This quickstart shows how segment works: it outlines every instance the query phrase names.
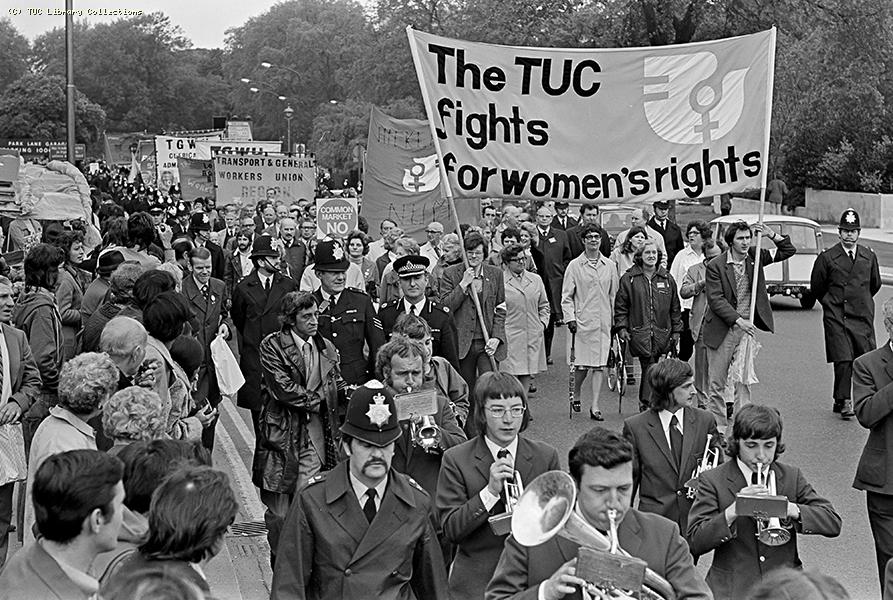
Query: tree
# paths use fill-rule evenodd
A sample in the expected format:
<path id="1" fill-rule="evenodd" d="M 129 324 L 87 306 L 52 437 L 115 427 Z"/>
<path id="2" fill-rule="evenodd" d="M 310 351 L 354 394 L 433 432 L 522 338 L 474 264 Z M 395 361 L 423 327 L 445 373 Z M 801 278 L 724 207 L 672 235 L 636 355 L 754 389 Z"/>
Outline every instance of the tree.
<path id="1" fill-rule="evenodd" d="M 0 95 L 0 114 L 5 115 L 0 121 L 0 136 L 30 139 L 66 139 L 66 86 L 64 78 L 56 76 L 45 77 L 33 74 L 27 74 L 8 86 Z M 75 137 L 77 141 L 89 144 L 97 144 L 105 124 L 105 114 L 102 108 L 93 102 L 83 93 L 77 92 L 75 98 Z"/>
<path id="2" fill-rule="evenodd" d="M 21 35 L 7 18 L 1 18 L 0 23 L 0 92 L 28 72 L 28 59 L 30 52 L 30 45 L 27 39 Z"/>
<path id="3" fill-rule="evenodd" d="M 230 93 L 235 111 L 241 114 L 250 113 L 254 119 L 256 136 L 273 137 L 284 129 L 283 106 L 274 98 L 278 95 L 286 96 L 294 111 L 292 141 L 309 140 L 313 126 L 313 120 L 319 107 L 333 100 L 342 101 L 347 98 L 347 82 L 352 66 L 370 47 L 370 29 L 361 5 L 352 0 L 293 0 L 274 5 L 270 10 L 227 32 L 224 68 L 227 80 L 238 86 L 240 78 L 249 78 L 258 88 L 269 92 L 250 95 L 245 86 Z M 263 69 L 262 61 L 276 66 Z"/>

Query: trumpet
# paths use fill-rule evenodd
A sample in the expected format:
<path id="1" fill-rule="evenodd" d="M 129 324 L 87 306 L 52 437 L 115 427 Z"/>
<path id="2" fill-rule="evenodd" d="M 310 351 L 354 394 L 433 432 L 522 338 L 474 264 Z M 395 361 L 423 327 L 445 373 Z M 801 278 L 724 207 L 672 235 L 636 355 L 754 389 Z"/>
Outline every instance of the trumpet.
<path id="1" fill-rule="evenodd" d="M 703 455 L 697 466 L 693 471 L 690 480 L 684 484 L 687 489 L 686 498 L 694 500 L 696 494 L 698 477 L 704 472 L 715 468 L 720 464 L 721 458 L 721 450 L 717 447 L 711 447 L 711 442 L 713 438 L 713 434 L 707 434 L 706 445 Z"/>
<path id="2" fill-rule="evenodd" d="M 577 575 L 587 581 L 587 592 L 595 598 L 666 600 L 674 600 L 676 596 L 672 586 L 662 577 L 647 567 L 644 562 L 630 555 L 619 546 L 617 532 L 617 511 L 609 511 L 610 530 L 607 537 L 587 522 L 576 507 L 576 486 L 570 475 L 561 471 L 549 471 L 538 476 L 523 491 L 512 514 L 511 531 L 515 539 L 520 545 L 529 547 L 541 544 L 558 535 L 581 546 L 578 558 Z M 640 567 L 637 578 L 628 572 L 638 563 Z M 609 577 L 603 567 L 607 565 L 611 572 Z M 595 574 L 590 582 L 587 572 Z M 588 571 L 584 562 L 590 567 Z"/>
<path id="3" fill-rule="evenodd" d="M 420 422 L 412 421 L 411 426 L 411 437 L 413 445 L 422 448 L 426 453 L 430 453 L 439 447 L 440 435 L 440 427 L 435 423 L 433 415 L 423 415 Z"/>
<path id="4" fill-rule="evenodd" d="M 776 517 L 766 519 L 762 518 L 757 518 L 757 531 L 756 536 L 761 543 L 770 546 L 778 546 L 786 543 L 791 539 L 791 534 L 789 530 L 782 526 L 780 519 Z M 767 486 L 770 496 L 777 496 L 775 472 L 771 470 L 769 465 L 766 466 L 764 471 L 762 463 L 757 463 L 757 484 Z"/>
<path id="5" fill-rule="evenodd" d="M 494 515 L 488 518 L 491 529 L 495 535 L 500 536 L 508 535 L 511 531 L 510 527 L 512 515 L 524 489 L 519 471 L 514 471 L 513 476 L 511 480 L 505 480 L 503 484 L 503 498 L 505 506 L 505 512 L 500 514 Z"/>

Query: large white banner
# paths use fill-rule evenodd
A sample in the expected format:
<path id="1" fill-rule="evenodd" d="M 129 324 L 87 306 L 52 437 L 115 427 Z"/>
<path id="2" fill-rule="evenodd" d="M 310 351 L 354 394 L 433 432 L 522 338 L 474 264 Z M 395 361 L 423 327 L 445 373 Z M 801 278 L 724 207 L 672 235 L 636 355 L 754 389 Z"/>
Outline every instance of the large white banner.
<path id="1" fill-rule="evenodd" d="M 166 191 L 169 186 L 179 182 L 179 175 L 177 164 L 177 157 L 204 160 L 212 160 L 214 154 L 219 153 L 254 154 L 274 153 L 281 151 L 281 141 L 243 141 L 221 140 L 219 134 L 213 139 L 206 139 L 190 137 L 155 136 L 155 146 L 159 186 Z"/>
<path id="2" fill-rule="evenodd" d="M 546 200 L 613 201 L 696 197 L 758 188 L 765 184 L 776 30 L 728 39 L 671 46 L 613 49 L 568 49 L 509 47 L 455 40 L 406 29 L 431 128 L 452 192 L 457 198 L 495 197 Z"/>

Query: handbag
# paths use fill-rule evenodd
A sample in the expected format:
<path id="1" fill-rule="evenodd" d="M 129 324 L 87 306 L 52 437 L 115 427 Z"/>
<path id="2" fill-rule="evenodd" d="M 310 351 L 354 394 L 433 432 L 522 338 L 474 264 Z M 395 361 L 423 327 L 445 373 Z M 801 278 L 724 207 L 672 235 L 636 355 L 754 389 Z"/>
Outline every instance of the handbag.
<path id="1" fill-rule="evenodd" d="M 210 344 L 210 348 L 213 362 L 214 362 L 218 385 L 221 394 L 225 396 L 231 396 L 237 393 L 240 388 L 244 385 L 245 379 L 237 361 L 225 339 L 221 335 L 217 335 Z"/>
<path id="2" fill-rule="evenodd" d="M 0 425 L 0 485 L 6 485 L 14 482 L 27 480 L 27 467 L 22 426 L 20 423 Z"/>

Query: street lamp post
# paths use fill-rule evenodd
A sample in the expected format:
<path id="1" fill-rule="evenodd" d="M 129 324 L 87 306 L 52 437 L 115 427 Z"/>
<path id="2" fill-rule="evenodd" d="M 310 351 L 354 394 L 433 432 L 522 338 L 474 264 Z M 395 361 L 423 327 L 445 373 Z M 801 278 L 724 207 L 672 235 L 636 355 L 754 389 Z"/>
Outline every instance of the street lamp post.
<path id="1" fill-rule="evenodd" d="M 292 153 L 291 137 L 291 132 L 290 123 L 293 117 L 294 109 L 289 105 L 283 110 L 287 123 L 287 153 L 290 154 Z"/>

